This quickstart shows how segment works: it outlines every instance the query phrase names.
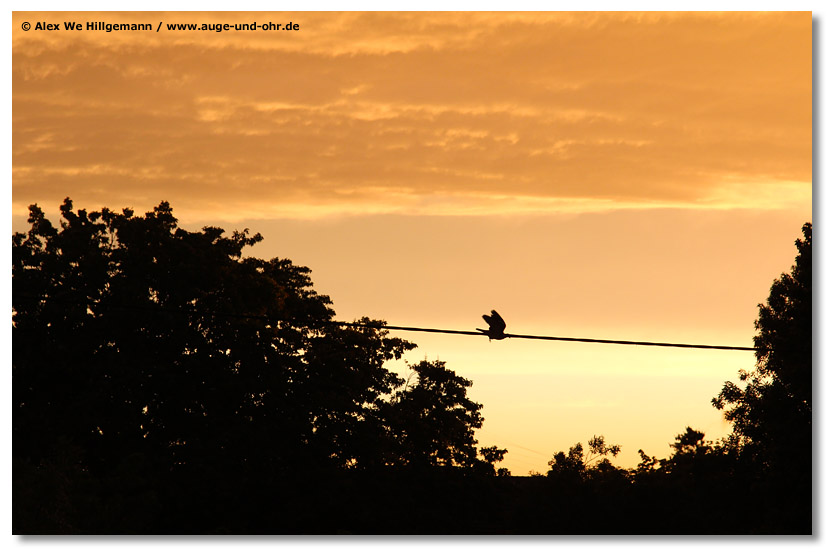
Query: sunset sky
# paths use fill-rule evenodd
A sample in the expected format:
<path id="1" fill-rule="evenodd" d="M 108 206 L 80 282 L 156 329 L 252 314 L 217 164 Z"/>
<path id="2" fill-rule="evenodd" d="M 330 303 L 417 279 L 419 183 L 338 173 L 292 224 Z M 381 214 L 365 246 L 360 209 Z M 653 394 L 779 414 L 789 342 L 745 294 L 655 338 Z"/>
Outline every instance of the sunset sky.
<path id="1" fill-rule="evenodd" d="M 339 320 L 370 316 L 394 325 L 472 330 L 493 307 L 505 317 L 508 333 L 751 346 L 758 303 L 764 302 L 773 280 L 793 265 L 801 225 L 812 220 L 812 13 L 455 13 L 407 12 L 170 13 L 14 12 L 12 21 L 12 225 L 26 230 L 27 205 L 38 203 L 57 221 L 57 208 L 67 195 L 82 209 L 131 207 L 141 214 L 167 199 L 186 230 L 210 225 L 261 232 L 266 240 L 248 252 L 249 256 L 288 258 L 311 269 L 317 291 L 331 296 Z M 504 461 L 514 474 L 546 471 L 553 453 L 600 434 L 623 449 L 616 463 L 629 467 L 638 464 L 637 449 L 662 458 L 685 425 L 705 431 L 709 440 L 727 435 L 728 427 L 710 402 L 724 383 L 754 365 L 753 353 L 567 343 L 400 332 L 420 346 L 406 360 L 439 359 L 474 383 L 468 396 L 484 405 L 480 443 L 510 449 Z M 23 31 L 23 22 L 151 23 L 153 31 Z M 299 23 L 298 31 L 171 31 L 167 23 L 251 23 Z"/>

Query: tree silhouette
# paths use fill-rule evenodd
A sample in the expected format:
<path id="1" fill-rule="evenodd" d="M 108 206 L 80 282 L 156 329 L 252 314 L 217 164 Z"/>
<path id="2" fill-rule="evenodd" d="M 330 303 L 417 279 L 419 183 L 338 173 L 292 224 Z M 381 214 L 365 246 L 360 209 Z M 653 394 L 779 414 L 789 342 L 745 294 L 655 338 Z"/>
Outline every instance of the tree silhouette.
<path id="1" fill-rule="evenodd" d="M 13 286 L 14 308 L 15 442 L 20 451 L 34 455 L 63 435 L 88 453 L 90 466 L 108 467 L 135 450 L 145 451 L 149 445 L 172 464 L 185 464 L 194 458 L 279 459 L 282 453 L 310 452 L 326 441 L 314 435 L 313 393 L 318 392 L 319 365 L 302 358 L 318 348 L 320 334 L 338 335 L 340 330 L 320 328 L 333 315 L 329 299 L 313 291 L 307 270 L 284 260 L 241 259 L 241 249 L 262 240 L 243 231 L 225 239 L 220 228 L 207 228 L 196 234 L 179 229 L 166 202 L 142 218 L 131 213 L 73 211 L 68 198 L 62 207 L 61 231 L 56 230 L 36 207 L 32 207 L 30 233 L 14 235 Z M 381 346 L 370 354 L 379 359 L 398 357 L 408 345 L 368 330 L 354 345 L 354 352 Z M 368 398 L 391 391 L 377 376 L 376 361 L 363 352 L 353 363 L 364 380 Z M 228 318 L 225 313 L 251 314 L 262 318 Z M 357 398 L 349 409 L 359 411 L 362 400 Z"/>
<path id="2" fill-rule="evenodd" d="M 397 463 L 416 466 L 451 466 L 472 467 L 477 459 L 477 451 L 475 447 L 474 430 L 482 427 L 483 419 L 480 413 L 482 406 L 469 400 L 466 395 L 466 389 L 473 383 L 450 371 L 442 361 L 429 362 L 425 360 L 409 367 L 415 374 L 414 385 L 397 390 L 392 402 L 386 406 L 386 419 L 389 424 L 392 441 L 397 447 Z"/>
<path id="3" fill-rule="evenodd" d="M 280 488 L 293 494 L 293 514 L 313 513 L 330 492 L 319 491 L 317 498 L 291 484 L 314 479 L 318 486 L 340 471 L 415 464 L 480 467 L 473 432 L 481 426 L 480 406 L 465 397 L 469 382 L 447 370 L 442 362 L 423 362 L 413 367 L 419 379 L 411 389 L 384 365 L 415 346 L 378 328 L 334 326 L 330 299 L 314 291 L 309 269 L 284 259 L 242 258 L 242 250 L 263 240 L 245 230 L 226 236 L 221 228 L 207 226 L 197 233 L 180 229 L 167 202 L 140 217 L 127 208 L 121 212 L 75 210 L 66 198 L 57 229 L 36 205 L 30 206 L 29 232 L 13 234 L 13 433 L 16 531 L 80 531 L 141 532 L 141 525 L 157 532 L 163 518 L 176 533 L 228 525 L 203 509 L 226 504 L 226 513 L 248 514 L 257 504 L 239 492 Z M 141 513 L 141 517 L 102 502 L 102 498 Z M 314 524 L 303 519 L 290 525 L 301 531 Z M 278 509 L 281 519 L 293 518 L 288 507 Z M 384 324 L 364 318 L 363 324 Z"/>
<path id="4" fill-rule="evenodd" d="M 484 447 L 480 449 L 480 455 L 483 460 L 483 466 L 489 474 L 495 473 L 494 474 L 501 477 L 506 477 L 511 475 L 511 473 L 508 469 L 504 468 L 495 469 L 495 464 L 501 462 L 508 451 L 507 449 L 501 449 L 496 446 L 491 446 L 489 447 Z"/>
<path id="5" fill-rule="evenodd" d="M 610 459 L 622 449 L 598 436 L 553 455 L 547 476 L 515 477 L 496 467 L 507 451 L 494 446 L 479 448 L 474 434 L 482 425 L 481 405 L 468 399 L 470 381 L 452 372 L 443 361 L 424 361 L 408 366 L 412 376 L 404 380 L 385 366 L 414 347 L 363 318 L 351 326 L 336 325 L 331 300 L 314 290 L 309 269 L 286 260 L 243 257 L 242 250 L 263 240 L 260 235 L 206 227 L 197 233 L 180 229 L 167 202 L 146 213 L 76 210 L 66 198 L 56 228 L 36 205 L 30 206 L 29 231 L 12 235 L 13 532 L 27 533 L 810 533 L 811 505 L 811 225 L 805 224 L 793 271 L 776 280 L 756 322 L 757 368 L 740 374 L 742 386 L 728 382 L 713 402 L 735 426 L 728 439 L 712 442 L 690 426 L 676 436 L 670 457 L 658 459 L 639 451 L 642 462 L 632 471 L 615 467 Z"/>
<path id="6" fill-rule="evenodd" d="M 803 237 L 795 242 L 798 252 L 792 270 L 774 281 L 766 304 L 759 305 L 759 316 L 755 324 L 758 333 L 754 339 L 757 363 L 753 371 L 739 371 L 743 387 L 728 381 L 712 402 L 716 408 L 724 410 L 725 418 L 733 423 L 733 432 L 729 440 L 742 458 L 755 464 L 759 478 L 766 481 L 776 497 L 786 500 L 790 505 L 784 517 L 792 522 L 806 523 L 810 514 L 812 433 L 811 426 L 812 368 L 812 225 L 808 222 L 802 227 Z"/>
<path id="7" fill-rule="evenodd" d="M 555 454 L 548 464 L 550 468 L 546 475 L 563 482 L 578 483 L 593 479 L 602 479 L 612 474 L 617 474 L 621 472 L 609 460 L 608 455 L 615 457 L 621 452 L 621 446 L 607 444 L 603 436 L 595 436 L 588 441 L 588 452 L 584 453 L 584 448 L 580 442 L 571 447 L 566 455 L 561 451 Z"/>
<path id="8" fill-rule="evenodd" d="M 757 362 L 754 371 L 740 371 L 740 381 L 746 383 L 744 388 L 728 381 L 713 402 L 714 406 L 725 411 L 726 418 L 733 423 L 735 437 L 744 445 L 749 446 L 761 456 L 773 457 L 774 445 L 781 441 L 787 444 L 794 433 L 800 442 L 811 433 L 811 307 L 812 297 L 811 274 L 811 223 L 803 226 L 804 239 L 796 241 L 798 252 L 791 274 L 784 274 L 773 283 L 767 303 L 759 305 L 759 318 L 754 324 L 759 333 L 754 338 Z M 811 445 L 801 443 L 800 450 Z"/>

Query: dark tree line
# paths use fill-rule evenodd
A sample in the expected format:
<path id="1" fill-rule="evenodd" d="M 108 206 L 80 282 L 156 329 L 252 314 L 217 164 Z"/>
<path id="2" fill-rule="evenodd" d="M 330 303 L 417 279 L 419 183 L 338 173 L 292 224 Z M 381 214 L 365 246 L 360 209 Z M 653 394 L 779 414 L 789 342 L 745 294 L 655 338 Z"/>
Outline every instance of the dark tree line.
<path id="1" fill-rule="evenodd" d="M 179 228 L 167 202 L 146 214 L 74 211 L 69 199 L 61 207 L 62 220 L 56 229 L 37 206 L 30 207 L 30 232 L 13 235 L 13 436 L 16 532 L 165 531 L 157 514 L 188 500 L 194 511 L 209 505 L 222 513 L 219 502 L 245 498 L 244 488 L 286 487 L 306 479 L 316 481 L 349 470 L 445 467 L 492 475 L 500 458 L 487 449 L 480 459 L 473 432 L 482 426 L 481 406 L 467 399 L 468 382 L 437 361 L 412 364 L 408 384 L 383 365 L 416 346 L 377 329 L 333 326 L 331 301 L 313 290 L 308 268 L 293 265 L 290 260 L 242 257 L 242 250 L 262 240 L 246 230 L 228 236 L 213 226 L 194 233 Z M 193 530 L 211 530 L 210 515 L 179 524 Z M 301 503 L 301 491 L 279 503 Z M 280 507 L 275 513 L 297 511 L 297 505 Z"/>
<path id="2" fill-rule="evenodd" d="M 568 492 L 584 506 L 569 513 L 579 515 L 559 530 L 593 530 L 622 533 L 811 534 L 812 528 L 812 308 L 812 226 L 809 222 L 802 227 L 803 238 L 795 241 L 798 253 L 793 268 L 773 282 L 767 302 L 760 305 L 755 327 L 756 369 L 739 372 L 740 385 L 727 381 L 712 402 L 734 426 L 729 436 L 713 442 L 689 426 L 675 438 L 670 456 L 660 460 L 639 450 L 641 462 L 635 469 L 617 469 L 606 455 L 616 456 L 620 447 L 606 444 L 602 435 L 589 440 L 587 454 L 580 443 L 553 456 L 546 481 L 554 483 L 558 496 Z M 614 508 L 598 524 L 590 515 L 591 508 L 599 512 L 610 502 Z"/>
<path id="3" fill-rule="evenodd" d="M 179 228 L 167 202 L 148 213 L 74 210 L 67 198 L 56 228 L 37 206 L 30 207 L 29 232 L 13 234 L 13 529 L 14 533 L 807 533 L 811 532 L 811 226 L 806 224 L 793 271 L 776 281 L 756 323 L 757 368 L 740 374 L 741 385 L 728 382 L 713 402 L 734 425 L 732 436 L 713 443 L 690 427 L 677 436 L 670 456 L 661 460 L 639 451 L 642 462 L 634 469 L 617 468 L 610 459 L 622 449 L 599 436 L 553 455 L 548 474 L 514 478 L 498 466 L 507 450 L 478 446 L 474 434 L 482 426 L 481 407 L 466 396 L 471 383 L 434 360 L 411 365 L 407 381 L 385 367 L 416 346 L 376 328 L 336 326 L 330 299 L 314 291 L 309 269 L 285 260 L 242 257 L 243 250 L 263 239 L 245 230 L 228 235 L 213 226 L 192 233 Z"/>

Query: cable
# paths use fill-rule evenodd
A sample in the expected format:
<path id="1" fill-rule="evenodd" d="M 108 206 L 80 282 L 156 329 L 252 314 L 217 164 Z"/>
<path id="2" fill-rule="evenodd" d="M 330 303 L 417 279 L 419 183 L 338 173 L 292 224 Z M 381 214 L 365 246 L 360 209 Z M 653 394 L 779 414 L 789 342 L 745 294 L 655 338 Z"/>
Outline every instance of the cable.
<path id="1" fill-rule="evenodd" d="M 728 350 L 755 351 L 754 347 L 731 346 L 698 344 L 691 344 L 656 342 L 596 339 L 582 338 L 575 338 L 544 336 L 520 335 L 506 334 L 506 337 L 522 338 L 527 339 L 536 339 L 556 341 L 599 343 L 628 345 L 651 346 L 703 349 Z"/>
<path id="2" fill-rule="evenodd" d="M 601 339 L 527 335 L 521 334 L 504 334 L 504 338 L 529 339 L 555 341 L 650 346 L 720 350 L 756 351 L 753 347 L 655 342 Z M 368 324 L 356 322 L 327 321 L 315 322 L 302 322 L 286 320 L 281 320 L 290 323 L 297 323 L 307 325 L 333 325 L 404 331 L 480 336 L 489 337 L 485 332 L 386 325 L 387 324 Z M 263 315 L 241 314 L 226 312 L 216 312 L 204 311 L 194 308 L 176 308 L 156 306 L 121 305 L 113 304 L 107 308 L 126 310 L 141 311 L 161 311 L 229 318 L 247 318 L 275 322 L 280 322 Z M 16 297 L 34 300 L 49 300 L 60 303 L 75 304 L 74 301 L 56 299 L 51 297 L 21 294 Z"/>
<path id="3" fill-rule="evenodd" d="M 555 341 L 580 342 L 648 346 L 655 346 L 685 348 L 728 350 L 755 351 L 754 347 L 727 346 L 719 345 L 673 343 L 618 340 L 579 338 L 514 334 L 505 334 L 504 338 L 533 339 Z M 487 336 L 485 332 L 452 330 L 395 326 L 339 322 L 331 322 L 339 325 L 359 327 L 376 328 L 395 330 L 470 335 L 480 335 Z"/>

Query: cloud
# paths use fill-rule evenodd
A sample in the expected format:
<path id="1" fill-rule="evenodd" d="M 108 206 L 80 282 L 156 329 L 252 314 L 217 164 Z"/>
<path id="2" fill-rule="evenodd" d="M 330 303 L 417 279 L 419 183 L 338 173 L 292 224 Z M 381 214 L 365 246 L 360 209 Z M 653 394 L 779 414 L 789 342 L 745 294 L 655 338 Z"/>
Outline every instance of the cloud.
<path id="1" fill-rule="evenodd" d="M 182 213 L 325 215 L 340 212 L 497 213 L 535 211 L 599 210 L 632 206 L 757 206 L 774 208 L 787 202 L 783 192 L 811 198 L 811 18 L 809 14 L 302 13 L 42 14 L 15 12 L 13 40 L 13 201 L 17 210 L 33 201 L 54 203 L 67 194 L 81 204 L 143 207 L 167 198 Z M 23 33 L 20 21 L 51 20 L 202 22 L 298 21 L 298 32 Z"/>

